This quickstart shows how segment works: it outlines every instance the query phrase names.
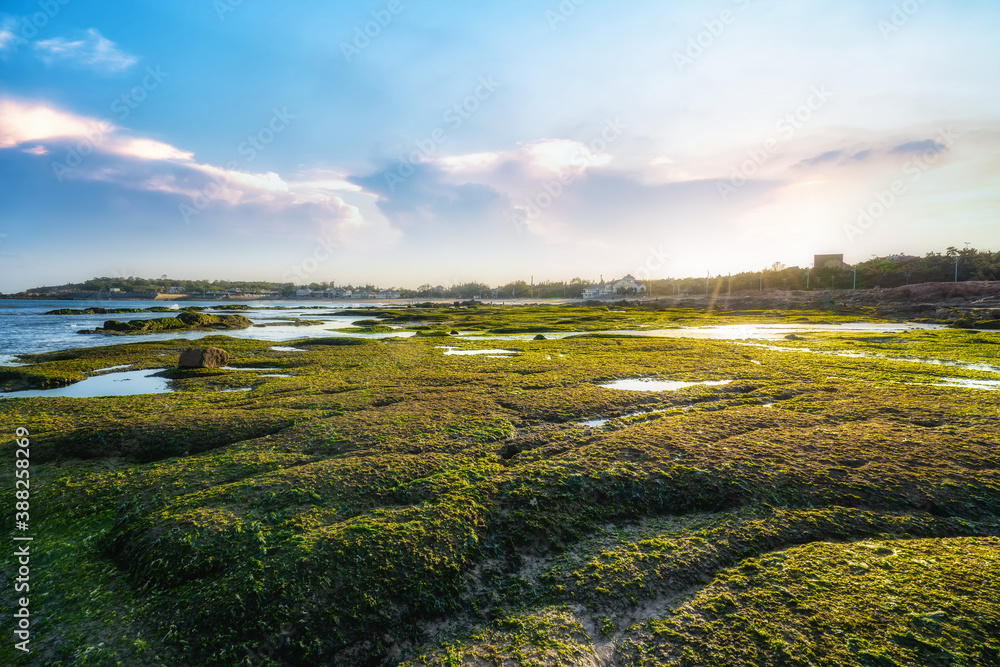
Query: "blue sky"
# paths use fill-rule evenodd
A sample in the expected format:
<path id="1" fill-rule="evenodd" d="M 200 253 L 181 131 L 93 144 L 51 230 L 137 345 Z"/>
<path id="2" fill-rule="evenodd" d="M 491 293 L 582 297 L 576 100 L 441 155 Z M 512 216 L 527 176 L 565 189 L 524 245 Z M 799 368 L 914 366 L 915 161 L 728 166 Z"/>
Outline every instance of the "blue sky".
<path id="1" fill-rule="evenodd" d="M 482 280 L 592 278 L 630 273 L 651 278 L 758 269 L 777 261 L 805 266 L 816 252 L 844 252 L 849 262 L 894 252 L 920 253 L 968 243 L 1000 250 L 1000 9 L 995 2 L 722 0 L 705 2 L 563 0 L 464 3 L 402 0 L 345 3 L 206 0 L 177 2 L 36 0 L 0 2 L 0 291 L 113 275 L 349 282 L 403 286 Z"/>

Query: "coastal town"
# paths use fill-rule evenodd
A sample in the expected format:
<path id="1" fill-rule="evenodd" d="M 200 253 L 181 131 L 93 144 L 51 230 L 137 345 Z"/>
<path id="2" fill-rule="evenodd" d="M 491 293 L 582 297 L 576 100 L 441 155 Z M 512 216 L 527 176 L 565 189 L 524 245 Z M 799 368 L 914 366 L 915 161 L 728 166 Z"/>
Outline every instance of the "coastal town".
<path id="1" fill-rule="evenodd" d="M 900 253 L 847 264 L 844 254 L 816 254 L 808 267 L 789 266 L 776 262 L 766 269 L 719 275 L 709 271 L 702 277 L 671 278 L 638 277 L 630 273 L 618 278 L 591 280 L 578 277 L 561 281 L 518 280 L 496 285 L 473 281 L 448 286 L 425 283 L 415 288 L 378 286 L 373 284 L 339 284 L 332 281 L 302 284 L 261 281 L 195 280 L 170 279 L 165 274 L 156 280 L 131 276 L 93 278 L 85 282 L 32 288 L 13 294 L 0 294 L 5 299 L 106 300 L 228 300 L 251 301 L 282 300 L 370 301 L 427 300 L 483 300 L 496 301 L 553 299 L 595 301 L 626 298 L 637 299 L 678 296 L 731 295 L 779 291 L 854 290 L 888 288 L 931 282 L 991 281 L 1000 277 L 1000 253 L 966 247 L 960 250 L 951 246 L 942 253 L 933 252 L 921 257 Z"/>

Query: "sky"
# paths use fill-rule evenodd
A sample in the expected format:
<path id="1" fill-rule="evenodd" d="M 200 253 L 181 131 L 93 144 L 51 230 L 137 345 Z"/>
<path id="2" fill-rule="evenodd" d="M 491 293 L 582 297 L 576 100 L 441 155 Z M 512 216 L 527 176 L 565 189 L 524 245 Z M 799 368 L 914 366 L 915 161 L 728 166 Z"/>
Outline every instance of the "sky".
<path id="1" fill-rule="evenodd" d="M 0 292 L 110 275 L 396 286 L 634 276 L 653 279 L 758 270 L 778 262 L 806 267 L 816 253 L 843 253 L 849 263 L 898 252 L 919 255 L 953 246 L 1000 250 L 1000 7 L 994 0 L 709 0 L 365 1 L 181 0 L 174 2 L 87 0 L 0 0 Z"/>

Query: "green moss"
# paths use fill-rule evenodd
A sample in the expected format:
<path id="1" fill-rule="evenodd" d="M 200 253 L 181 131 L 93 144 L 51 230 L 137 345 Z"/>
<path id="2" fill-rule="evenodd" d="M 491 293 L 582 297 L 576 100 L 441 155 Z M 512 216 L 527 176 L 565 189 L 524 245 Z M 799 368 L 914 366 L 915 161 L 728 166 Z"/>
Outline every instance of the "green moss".
<path id="1" fill-rule="evenodd" d="M 156 318 L 123 322 L 115 320 L 107 320 L 102 328 L 91 330 L 79 330 L 78 333 L 88 334 L 99 333 L 111 335 L 132 335 L 191 330 L 236 329 L 247 328 L 253 324 L 249 319 L 241 315 L 224 315 L 218 316 L 195 312 L 182 312 L 175 318 Z"/>
<path id="2" fill-rule="evenodd" d="M 996 594 L 955 604 L 954 613 L 974 620 L 946 628 L 952 645 L 920 628 L 939 617 L 947 590 L 958 596 L 978 581 L 964 565 L 952 585 L 947 572 L 963 559 L 990 574 L 1000 490 L 996 427 L 1000 392 L 933 387 L 946 378 L 990 379 L 990 370 L 928 362 L 995 365 L 993 333 L 941 330 L 886 334 L 803 334 L 804 339 L 756 346 L 722 341 L 654 338 L 614 333 L 685 324 L 834 319 L 824 312 L 716 314 L 628 307 L 623 314 L 589 307 L 365 309 L 362 316 L 424 329 L 425 336 L 379 340 L 343 337 L 292 341 L 296 354 L 272 350 L 272 342 L 209 335 L 201 343 L 229 350 L 233 366 L 279 368 L 293 378 L 268 378 L 264 372 L 215 369 L 168 372 L 174 393 L 89 399 L 37 398 L 0 401 L 5 421 L 31 429 L 32 509 L 38 512 L 36 543 L 45 545 L 37 613 L 47 619 L 37 634 L 40 664 L 235 664 L 249 656 L 259 664 L 377 664 L 394 656 L 410 664 L 585 664 L 613 641 L 621 664 L 667 664 L 678 656 L 694 665 L 820 660 L 951 660 L 956 665 L 988 660 Z M 133 369 L 173 367 L 188 341 L 130 342 L 126 345 L 25 356 L 27 366 L 3 370 L 4 388 L 66 384 L 123 363 Z M 939 562 L 915 554 L 888 580 L 908 602 L 882 608 L 876 627 L 814 614 L 800 624 L 791 599 L 819 607 L 820 590 L 841 614 L 890 592 L 856 571 L 861 539 L 887 549 L 934 543 Z M 609 380 L 640 377 L 730 383 L 658 394 L 601 388 Z M 474 348 L 516 351 L 505 357 L 444 355 L 440 338 L 452 330 L 481 333 Z M 535 329 L 593 334 L 546 340 L 492 339 L 486 331 Z M 780 563 L 789 563 L 832 588 L 800 589 Z M 721 618 L 733 624 L 714 644 L 709 631 Z M 809 655 L 801 637 L 837 647 Z M 28 664 L 3 644 L 0 662 Z M 865 591 L 853 593 L 825 572 L 835 572 Z M 718 654 L 724 638 L 747 653 Z M 579 423 L 597 417 L 611 420 L 597 429 Z M 253 387 L 251 392 L 217 393 L 232 387 Z"/>
<path id="3" fill-rule="evenodd" d="M 816 664 L 821 665 L 895 665 L 940 664 L 984 665 L 1000 663 L 1000 617 L 994 603 L 998 595 L 1000 540 L 992 537 L 916 540 L 873 540 L 847 544 L 815 543 L 745 561 L 740 566 L 720 572 L 709 585 L 665 617 L 629 629 L 620 649 L 619 665 L 691 664 L 704 665 Z"/>

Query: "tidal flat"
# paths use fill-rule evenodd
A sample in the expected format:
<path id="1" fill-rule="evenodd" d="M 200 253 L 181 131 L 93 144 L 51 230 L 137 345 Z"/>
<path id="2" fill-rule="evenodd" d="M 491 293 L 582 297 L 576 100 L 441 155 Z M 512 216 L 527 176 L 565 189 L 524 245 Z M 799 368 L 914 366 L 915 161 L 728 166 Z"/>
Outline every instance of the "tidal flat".
<path id="1" fill-rule="evenodd" d="M 30 430 L 32 546 L 32 656 L 0 643 L 0 663 L 15 665 L 605 665 L 1000 665 L 1000 390 L 1000 331 L 911 327 L 864 312 L 774 311 L 707 313 L 697 310 L 544 306 L 436 307 L 337 311 L 363 320 L 334 336 L 281 342 L 212 334 L 196 342 L 229 351 L 229 368 L 178 370 L 177 358 L 191 340 L 118 339 L 121 344 L 18 356 L 19 365 L 0 368 L 3 423 Z M 153 370 L 169 392 L 104 397 L 16 396 L 111 374 Z M 644 328 L 809 324 L 789 339 L 739 340 L 638 335 Z M 668 390 L 634 391 L 612 387 L 629 380 Z M 7 582 L 16 575 L 13 559 L 0 561 Z M 0 600 L 0 614 L 13 614 L 9 594 Z M 2 474 L 13 489 L 13 465 Z"/>

